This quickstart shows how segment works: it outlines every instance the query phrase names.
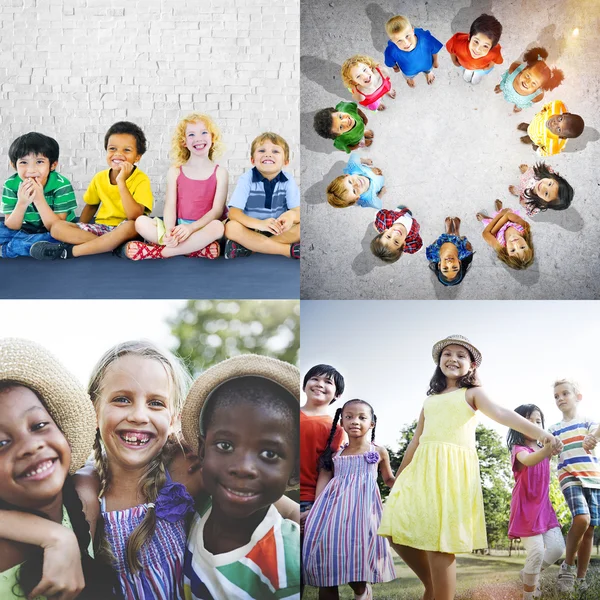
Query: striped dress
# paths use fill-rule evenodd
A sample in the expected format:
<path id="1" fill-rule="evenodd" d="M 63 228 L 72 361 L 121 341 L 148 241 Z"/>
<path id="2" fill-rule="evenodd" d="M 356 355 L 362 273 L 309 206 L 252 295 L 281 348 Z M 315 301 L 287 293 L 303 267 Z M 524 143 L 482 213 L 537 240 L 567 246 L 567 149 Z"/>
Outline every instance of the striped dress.
<path id="1" fill-rule="evenodd" d="M 152 538 L 145 543 L 139 553 L 139 557 L 142 567 L 137 573 L 132 573 L 128 567 L 126 555 L 126 543 L 130 535 L 143 519 L 148 509 L 147 504 L 142 504 L 128 509 L 113 511 L 106 511 L 104 498 L 101 498 L 101 510 L 104 521 L 105 534 L 116 558 L 115 568 L 125 600 L 183 600 L 183 563 L 186 540 L 186 528 L 185 519 L 181 519 L 173 523 L 157 517 L 155 532 Z"/>
<path id="2" fill-rule="evenodd" d="M 382 503 L 377 484 L 378 456 L 374 463 L 367 460 L 377 451 L 372 444 L 368 453 L 342 456 L 343 446 L 334 457 L 334 477 L 316 500 L 306 521 L 302 555 L 304 582 L 309 585 L 321 587 L 335 586 L 354 581 L 363 581 L 374 583 L 390 581 L 396 579 L 391 552 L 387 540 L 377 535 L 382 513 Z"/>
<path id="3" fill-rule="evenodd" d="M 558 463 L 558 478 L 562 492 L 572 486 L 581 486 L 587 488 L 600 488 L 600 465 L 596 456 L 587 453 L 583 448 L 584 437 L 596 431 L 597 423 L 593 420 L 579 415 L 569 421 L 563 421 L 549 428 L 549 432 L 560 439 L 564 446 L 559 456 Z"/>

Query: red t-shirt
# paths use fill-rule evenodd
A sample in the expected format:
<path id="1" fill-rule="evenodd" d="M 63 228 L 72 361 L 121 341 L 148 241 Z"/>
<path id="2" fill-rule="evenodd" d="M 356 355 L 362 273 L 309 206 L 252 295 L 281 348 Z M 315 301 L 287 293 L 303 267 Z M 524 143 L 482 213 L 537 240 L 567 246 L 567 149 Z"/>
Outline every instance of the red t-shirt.
<path id="1" fill-rule="evenodd" d="M 306 415 L 301 409 L 300 414 L 300 433 L 301 437 L 300 452 L 300 501 L 314 502 L 318 475 L 318 459 L 325 449 L 331 430 L 333 420 L 330 415 L 314 416 Z M 338 424 L 332 445 L 334 451 L 338 451 L 343 439 L 344 431 Z"/>
<path id="2" fill-rule="evenodd" d="M 468 47 L 469 43 L 469 35 L 466 33 L 456 33 L 446 44 L 446 48 L 449 53 L 456 55 L 461 66 L 468 70 L 484 70 L 490 68 L 495 63 L 500 65 L 503 61 L 501 53 L 501 47 L 499 43 L 491 49 L 488 54 L 478 59 L 474 59 L 471 54 Z"/>

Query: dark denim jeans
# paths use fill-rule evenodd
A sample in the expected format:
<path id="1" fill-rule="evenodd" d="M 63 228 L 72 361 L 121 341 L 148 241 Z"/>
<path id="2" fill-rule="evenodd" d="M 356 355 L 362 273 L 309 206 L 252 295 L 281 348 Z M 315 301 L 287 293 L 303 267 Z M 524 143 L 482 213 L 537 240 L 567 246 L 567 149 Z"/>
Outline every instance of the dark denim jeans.
<path id="1" fill-rule="evenodd" d="M 6 227 L 3 221 L 0 221 L 0 236 L 1 258 L 14 258 L 20 256 L 30 256 L 29 251 L 32 245 L 39 241 L 43 241 L 58 242 L 48 233 L 44 233 L 34 234 L 26 233 L 20 230 L 13 230 Z"/>

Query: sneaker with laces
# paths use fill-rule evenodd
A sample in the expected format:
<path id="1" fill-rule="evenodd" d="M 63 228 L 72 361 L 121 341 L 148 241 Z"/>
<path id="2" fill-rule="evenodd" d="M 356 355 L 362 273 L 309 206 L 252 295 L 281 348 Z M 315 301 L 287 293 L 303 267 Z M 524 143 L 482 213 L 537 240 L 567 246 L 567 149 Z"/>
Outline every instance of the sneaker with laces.
<path id="1" fill-rule="evenodd" d="M 564 562 L 560 568 L 559 574 L 557 579 L 556 588 L 558 592 L 573 592 L 575 585 L 575 567 L 568 567 Z"/>
<path id="2" fill-rule="evenodd" d="M 33 244 L 30 249 L 30 256 L 38 260 L 51 260 L 73 258 L 72 251 L 73 245 L 64 243 L 55 243 L 44 241 L 40 241 Z"/>
<path id="3" fill-rule="evenodd" d="M 235 258 L 249 256 L 254 253 L 240 244 L 228 239 L 225 245 L 225 250 L 224 255 L 225 259 L 231 259 Z"/>

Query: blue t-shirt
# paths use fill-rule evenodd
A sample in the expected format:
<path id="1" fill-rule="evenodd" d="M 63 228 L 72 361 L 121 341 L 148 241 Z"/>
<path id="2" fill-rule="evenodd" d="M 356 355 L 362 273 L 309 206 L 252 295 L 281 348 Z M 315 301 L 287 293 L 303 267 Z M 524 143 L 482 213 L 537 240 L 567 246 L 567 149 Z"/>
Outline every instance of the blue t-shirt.
<path id="1" fill-rule="evenodd" d="M 378 209 L 382 209 L 382 201 L 377 195 L 384 185 L 384 177 L 380 175 L 376 175 L 370 167 L 361 164 L 358 153 L 352 152 L 347 165 L 344 169 L 344 173 L 350 175 L 358 174 L 367 177 L 370 181 L 369 188 L 359 198 L 356 204 L 362 207 L 372 207 Z"/>
<path id="2" fill-rule="evenodd" d="M 384 54 L 386 66 L 393 67 L 397 64 L 406 77 L 412 77 L 422 72 L 431 70 L 433 63 L 433 55 L 438 53 L 444 45 L 438 40 L 427 30 L 423 30 L 415 27 L 414 32 L 417 38 L 417 43 L 414 49 L 408 52 L 400 50 L 397 45 L 390 40 Z"/>

